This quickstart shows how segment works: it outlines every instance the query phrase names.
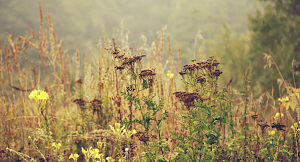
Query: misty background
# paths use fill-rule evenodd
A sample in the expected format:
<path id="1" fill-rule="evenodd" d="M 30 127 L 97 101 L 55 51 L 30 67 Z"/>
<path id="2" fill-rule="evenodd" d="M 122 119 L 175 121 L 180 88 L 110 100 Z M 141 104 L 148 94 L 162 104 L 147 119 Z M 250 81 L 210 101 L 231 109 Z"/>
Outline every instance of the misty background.
<path id="1" fill-rule="evenodd" d="M 166 36 L 170 37 L 174 62 L 178 60 L 178 46 L 182 51 L 183 65 L 190 62 L 194 54 L 195 37 L 197 36 L 196 60 L 202 60 L 203 55 L 214 55 L 216 59 L 220 61 L 223 74 L 221 82 L 226 83 L 233 77 L 233 86 L 240 87 L 243 81 L 242 77 L 251 61 L 252 68 L 251 79 L 252 85 L 261 91 L 269 90 L 277 84 L 278 73 L 274 68 L 263 70 L 264 64 L 262 53 L 268 53 L 274 58 L 285 78 L 292 83 L 292 70 L 291 63 L 294 58 L 299 60 L 300 30 L 296 28 L 300 23 L 300 2 L 296 0 L 200 0 L 94 0 L 87 1 L 63 0 L 40 0 L 43 11 L 44 28 L 48 28 L 48 10 L 51 14 L 52 20 L 58 40 L 64 39 L 63 47 L 69 44 L 68 54 L 74 55 L 77 43 L 82 57 L 90 53 L 90 48 L 94 51 L 98 50 L 97 44 L 103 40 L 103 27 L 105 27 L 106 34 L 109 38 L 120 37 L 121 23 L 124 27 L 124 33 L 128 33 L 129 46 L 136 50 L 137 45 L 143 46 L 142 34 L 147 38 L 147 43 L 150 47 L 161 28 L 166 27 Z M 0 40 L 2 44 L 7 43 L 6 32 L 14 36 L 25 35 L 29 27 L 38 35 L 40 21 L 38 1 L 34 0 L 23 1 L 19 0 L 0 0 Z M 31 53 L 32 60 L 38 56 Z M 169 58 L 166 53 L 164 59 Z"/>

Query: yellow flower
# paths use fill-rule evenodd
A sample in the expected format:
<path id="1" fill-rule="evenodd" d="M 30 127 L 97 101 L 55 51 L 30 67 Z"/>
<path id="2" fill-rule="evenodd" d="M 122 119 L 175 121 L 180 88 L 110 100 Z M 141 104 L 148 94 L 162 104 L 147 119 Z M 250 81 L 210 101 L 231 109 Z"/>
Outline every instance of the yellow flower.
<path id="1" fill-rule="evenodd" d="M 288 96 L 287 95 L 285 99 L 287 103 L 289 100 Z"/>
<path id="2" fill-rule="evenodd" d="M 92 151 L 94 155 L 99 154 L 100 150 L 96 148 L 92 150 Z"/>
<path id="3" fill-rule="evenodd" d="M 174 74 L 169 71 L 168 70 L 167 77 L 168 75 L 169 79 L 172 79 L 174 76 Z"/>
<path id="4" fill-rule="evenodd" d="M 34 99 L 37 103 L 37 99 L 36 98 L 38 94 L 38 91 L 36 90 L 34 90 L 30 93 L 29 98 L 32 99 Z"/>
<path id="5" fill-rule="evenodd" d="M 274 135 L 276 132 L 276 130 L 271 130 L 273 131 L 268 131 L 269 136 L 270 135 Z"/>
<path id="6" fill-rule="evenodd" d="M 278 101 L 282 103 L 282 106 L 288 110 L 291 106 L 292 111 L 293 110 L 295 110 L 295 105 L 297 105 L 293 102 L 290 102 L 289 97 L 287 96 L 284 98 L 279 98 Z"/>
<path id="7" fill-rule="evenodd" d="M 102 154 L 97 153 L 99 154 L 95 154 L 94 158 L 97 159 L 102 160 L 103 158 L 103 154 L 101 153 Z"/>
<path id="8" fill-rule="evenodd" d="M 38 97 L 37 95 L 37 99 L 42 100 L 48 100 L 49 99 L 49 95 L 45 92 L 44 91 L 40 91 Z"/>
<path id="9" fill-rule="evenodd" d="M 298 98 L 299 100 L 300 96 L 300 89 L 294 88 L 293 87 L 289 87 L 289 90 L 290 88 L 295 96 L 296 94 L 296 98 Z"/>
<path id="10" fill-rule="evenodd" d="M 110 125 L 109 126 L 110 128 L 117 137 L 117 139 L 120 139 L 118 138 L 126 132 L 126 129 L 124 132 L 125 126 L 121 127 L 121 124 L 119 123 L 115 123 L 115 127 L 114 127 Z"/>
<path id="11" fill-rule="evenodd" d="M 131 130 L 133 131 L 128 131 L 125 133 L 127 138 L 129 138 L 133 135 L 137 133 L 136 130 Z"/>
<path id="12" fill-rule="evenodd" d="M 61 143 L 57 143 L 53 142 L 52 145 L 53 148 L 54 146 L 57 150 L 61 147 Z"/>
<path id="13" fill-rule="evenodd" d="M 298 123 L 294 123 L 291 127 L 292 130 L 295 131 L 296 131 L 296 130 L 298 127 Z"/>
<path id="14" fill-rule="evenodd" d="M 120 123 L 115 123 L 115 127 L 116 129 L 120 129 L 121 125 Z"/>
<path id="15" fill-rule="evenodd" d="M 58 150 L 61 146 L 61 143 L 59 143 L 56 145 L 57 147 Z"/>
<path id="16" fill-rule="evenodd" d="M 108 98 L 112 98 L 113 96 L 114 95 L 109 95 Z"/>
<path id="17" fill-rule="evenodd" d="M 109 162 L 113 162 L 113 158 L 111 157 L 106 157 L 106 160 Z"/>
<path id="18" fill-rule="evenodd" d="M 29 97 L 30 99 L 34 99 L 36 102 L 40 103 L 42 101 L 47 101 L 49 99 L 49 95 L 45 92 L 40 90 L 34 90 L 30 93 Z"/>
<path id="19" fill-rule="evenodd" d="M 131 131 L 133 132 L 132 133 L 133 135 L 137 133 L 135 129 Z"/>
<path id="20" fill-rule="evenodd" d="M 280 113 L 278 112 L 277 112 L 274 117 L 275 121 L 279 121 L 278 120 L 280 116 Z M 284 115 L 282 112 L 281 115 L 282 118 Z"/>
<path id="21" fill-rule="evenodd" d="M 97 145 L 99 149 L 101 149 L 103 144 L 102 142 L 97 142 Z"/>
<path id="22" fill-rule="evenodd" d="M 72 159 L 76 162 L 79 156 L 76 152 L 75 154 L 71 154 L 69 157 L 69 159 Z"/>
<path id="23" fill-rule="evenodd" d="M 82 146 L 82 152 L 85 156 L 86 154 L 87 150 L 85 150 Z"/>
<path id="24" fill-rule="evenodd" d="M 295 130 L 295 128 L 293 124 L 291 127 L 291 128 L 294 132 Z"/>

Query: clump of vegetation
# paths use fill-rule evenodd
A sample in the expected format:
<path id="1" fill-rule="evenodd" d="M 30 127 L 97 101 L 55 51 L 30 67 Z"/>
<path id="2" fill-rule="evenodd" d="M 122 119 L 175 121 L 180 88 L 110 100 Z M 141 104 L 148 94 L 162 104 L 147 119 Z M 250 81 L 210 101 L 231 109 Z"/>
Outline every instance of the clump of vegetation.
<path id="1" fill-rule="evenodd" d="M 164 49 L 164 28 L 160 32 L 159 37 L 155 38 L 154 46 L 146 49 L 146 54 L 142 54 L 138 46 L 136 50 L 118 44 L 117 40 L 108 38 L 103 29 L 104 43 L 100 49 L 100 53 L 98 57 L 91 51 L 94 61 L 94 65 L 89 65 L 86 58 L 84 66 L 84 77 L 80 78 L 80 59 L 78 46 L 73 61 L 67 51 L 62 52 L 61 41 L 57 41 L 49 12 L 48 16 L 49 33 L 42 28 L 42 20 L 38 39 L 32 30 L 29 35 L 18 36 L 15 40 L 12 35 L 7 35 L 9 45 L 0 45 L 0 70 L 1 88 L 0 109 L 1 119 L 0 158 L 6 161 L 113 161 L 289 161 L 299 161 L 299 109 L 300 89 L 290 84 L 281 77 L 279 86 L 286 88 L 286 93 L 279 98 L 274 98 L 272 94 L 266 93 L 256 100 L 253 96 L 250 85 L 251 65 L 246 71 L 243 81 L 243 92 L 238 92 L 230 87 L 231 80 L 228 84 L 221 86 L 218 81 L 226 71 L 222 72 L 218 67 L 223 61 L 212 56 L 202 61 L 192 60 L 190 64 L 174 66 L 169 39 L 168 43 L 169 65 L 164 65 L 163 61 Z M 31 62 L 28 56 L 28 50 L 38 50 L 39 64 Z M 265 54 L 267 65 L 276 64 L 269 55 Z M 26 67 L 20 67 L 20 57 L 27 59 Z M 43 18 L 42 11 L 40 6 L 41 18 Z"/>

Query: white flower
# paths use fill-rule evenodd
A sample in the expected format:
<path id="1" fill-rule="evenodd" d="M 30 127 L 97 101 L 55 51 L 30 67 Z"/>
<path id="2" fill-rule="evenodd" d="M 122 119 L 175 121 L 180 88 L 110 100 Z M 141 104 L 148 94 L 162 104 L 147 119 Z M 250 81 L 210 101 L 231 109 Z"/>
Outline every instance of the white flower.
<path id="1" fill-rule="evenodd" d="M 126 153 L 128 150 L 129 152 L 129 148 L 125 148 Z"/>

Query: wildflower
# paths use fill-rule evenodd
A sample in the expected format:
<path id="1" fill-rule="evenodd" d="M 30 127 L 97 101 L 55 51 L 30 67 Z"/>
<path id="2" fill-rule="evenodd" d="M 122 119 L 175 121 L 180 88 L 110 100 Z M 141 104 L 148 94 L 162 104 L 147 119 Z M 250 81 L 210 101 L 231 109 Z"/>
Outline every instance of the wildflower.
<path id="1" fill-rule="evenodd" d="M 94 158 L 97 159 L 104 161 L 105 160 L 101 160 L 103 159 L 103 154 L 101 153 L 102 154 L 98 154 L 100 153 L 96 154 L 95 153 Z"/>
<path id="2" fill-rule="evenodd" d="M 137 133 L 136 130 L 131 130 L 133 131 L 124 131 L 127 133 L 125 133 L 127 138 L 129 138 L 133 135 Z"/>
<path id="3" fill-rule="evenodd" d="M 113 96 L 114 95 L 109 95 L 108 98 L 112 98 Z"/>
<path id="4" fill-rule="evenodd" d="M 290 99 L 286 96 L 285 98 L 278 98 L 278 102 L 279 101 L 282 103 L 290 101 L 288 100 Z"/>
<path id="5" fill-rule="evenodd" d="M 283 106 L 285 108 L 288 110 L 290 107 L 292 110 L 296 110 L 295 109 L 296 104 L 294 102 L 290 102 L 289 97 L 287 96 L 284 98 L 279 98 L 278 100 Z"/>
<path id="6" fill-rule="evenodd" d="M 52 147 L 55 147 L 58 151 L 61 146 L 61 143 L 57 143 L 53 142 L 52 145 Z"/>
<path id="7" fill-rule="evenodd" d="M 29 98 L 32 99 L 34 99 L 37 103 L 37 99 L 36 98 L 38 94 L 38 91 L 36 90 L 34 90 L 30 93 Z"/>
<path id="8" fill-rule="evenodd" d="M 86 151 L 83 147 L 82 150 L 82 152 L 85 156 L 87 151 L 87 149 Z"/>
<path id="9" fill-rule="evenodd" d="M 42 101 L 47 101 L 49 99 L 49 95 L 47 94 L 48 93 L 40 90 L 34 90 L 30 93 L 29 97 L 30 99 L 34 99 L 37 103 L 40 103 Z"/>
<path id="10" fill-rule="evenodd" d="M 110 125 L 109 126 L 110 128 L 117 137 L 118 140 L 119 138 L 122 134 L 123 134 L 125 126 L 121 127 L 121 124 L 119 123 L 115 123 L 115 127 L 114 127 Z"/>
<path id="11" fill-rule="evenodd" d="M 295 133 L 296 129 L 298 132 L 298 123 L 294 123 L 291 127 L 291 128 Z"/>
<path id="12" fill-rule="evenodd" d="M 93 155 L 95 152 L 93 151 L 95 151 L 99 152 L 100 151 L 96 151 L 99 149 L 96 150 L 94 148 L 93 150 L 91 146 L 90 149 L 89 147 L 86 151 L 83 147 L 82 150 L 82 152 L 84 155 L 86 161 L 90 161 L 89 160 Z"/>
<path id="13" fill-rule="evenodd" d="M 72 159 L 76 162 L 77 162 L 77 160 L 79 156 L 76 152 L 75 154 L 71 154 L 69 157 L 69 159 Z"/>
<path id="14" fill-rule="evenodd" d="M 45 92 L 44 91 L 40 91 L 39 95 L 37 97 L 38 100 L 48 100 L 49 99 L 49 95 Z"/>
<path id="15" fill-rule="evenodd" d="M 113 158 L 111 157 L 106 157 L 106 160 L 109 162 L 113 162 Z"/>
<path id="16" fill-rule="evenodd" d="M 125 151 L 128 152 L 129 150 L 129 148 L 125 148 Z"/>
<path id="17" fill-rule="evenodd" d="M 169 79 L 172 79 L 174 76 L 174 74 L 169 71 L 168 70 L 167 77 L 168 75 Z"/>
<path id="18" fill-rule="evenodd" d="M 276 132 L 276 128 L 275 130 L 269 131 L 268 132 L 269 135 L 274 135 Z"/>
<path id="19" fill-rule="evenodd" d="M 278 120 L 280 116 L 280 113 L 282 118 L 284 115 L 285 114 L 277 112 L 274 117 L 275 121 L 279 121 Z"/>
<path id="20" fill-rule="evenodd" d="M 289 87 L 289 90 L 290 88 L 295 96 L 296 94 L 296 98 L 299 99 L 300 97 L 300 89 L 294 88 L 293 87 Z"/>
<path id="21" fill-rule="evenodd" d="M 102 142 L 97 142 L 97 145 L 99 149 L 101 149 L 103 144 Z"/>
<path id="22" fill-rule="evenodd" d="M 92 151 L 94 155 L 99 154 L 100 150 L 96 148 L 92 150 Z"/>

